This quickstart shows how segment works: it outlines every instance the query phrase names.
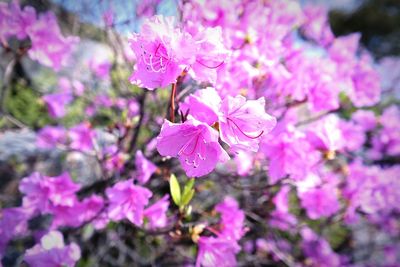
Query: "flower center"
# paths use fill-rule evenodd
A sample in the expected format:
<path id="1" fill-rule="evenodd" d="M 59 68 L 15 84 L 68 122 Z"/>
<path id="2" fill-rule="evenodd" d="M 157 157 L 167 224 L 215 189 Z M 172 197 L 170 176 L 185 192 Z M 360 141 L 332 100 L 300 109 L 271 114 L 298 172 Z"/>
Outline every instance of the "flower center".
<path id="1" fill-rule="evenodd" d="M 195 168 L 199 167 L 200 162 L 205 160 L 206 159 L 205 154 L 205 147 L 206 141 L 201 133 L 197 130 L 189 134 L 189 136 L 192 135 L 179 151 L 177 156 L 184 156 L 186 164 L 191 165 Z"/>
<path id="2" fill-rule="evenodd" d="M 165 46 L 160 43 L 156 48 L 153 54 L 145 50 L 143 46 L 141 46 L 142 50 L 142 57 L 143 61 L 145 64 L 148 71 L 156 72 L 157 73 L 162 72 L 160 73 L 165 73 L 167 67 L 171 60 L 165 47 Z"/>

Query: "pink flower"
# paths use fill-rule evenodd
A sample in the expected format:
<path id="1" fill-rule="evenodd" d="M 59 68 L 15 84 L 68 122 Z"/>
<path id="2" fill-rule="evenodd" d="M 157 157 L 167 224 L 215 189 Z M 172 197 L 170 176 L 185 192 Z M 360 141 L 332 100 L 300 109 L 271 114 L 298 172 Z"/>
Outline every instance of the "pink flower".
<path id="1" fill-rule="evenodd" d="M 64 266 L 69 267 L 73 267 L 80 258 L 81 256 L 80 249 L 77 244 L 73 243 L 66 245 L 64 243 L 63 237 L 61 233 L 57 231 L 52 231 L 46 235 L 41 238 L 41 242 L 33 247 L 27 250 L 23 259 L 31 266 L 54 267 Z"/>
<path id="2" fill-rule="evenodd" d="M 20 191 L 26 195 L 23 198 L 23 207 L 25 208 L 41 214 L 49 214 L 53 215 L 52 228 L 54 229 L 60 226 L 70 226 L 77 227 L 83 224 L 85 221 L 93 219 L 103 208 L 104 202 L 102 198 L 95 195 L 85 198 L 82 202 L 78 200 L 76 193 L 80 188 L 80 186 L 74 183 L 68 174 L 65 173 L 57 177 L 51 177 L 43 176 L 38 173 L 33 173 L 32 175 L 24 178 L 20 184 Z M 104 225 L 107 221 L 96 218 L 93 223 L 97 226 L 102 224 Z"/>
<path id="3" fill-rule="evenodd" d="M 136 9 L 136 14 L 138 17 L 147 16 L 152 16 L 156 13 L 157 9 L 157 6 L 160 2 L 160 0 L 144 0 L 137 2 Z"/>
<path id="4" fill-rule="evenodd" d="M 150 89 L 161 87 L 165 87 L 175 82 L 178 77 L 184 69 L 194 61 L 195 47 L 192 38 L 188 33 L 184 33 L 178 29 L 174 28 L 174 21 L 172 17 L 154 16 L 143 23 L 140 34 L 134 34 L 130 40 L 130 45 L 136 55 L 137 61 L 133 75 L 130 77 L 130 81 L 135 84 Z"/>
<path id="5" fill-rule="evenodd" d="M 36 23 L 31 24 L 27 29 L 27 33 L 32 43 L 32 47 L 29 49 L 28 53 L 31 59 L 39 61 L 43 65 L 50 67 L 57 71 L 63 66 L 65 66 L 74 46 L 79 42 L 79 37 L 63 37 L 55 16 L 51 11 L 43 14 L 37 19 Z"/>
<path id="6" fill-rule="evenodd" d="M 28 228 L 28 220 L 31 212 L 27 209 L 20 207 L 15 208 L 5 208 L 0 210 L 0 258 L 1 258 L 6 247 L 8 243 L 14 236 L 27 234 Z"/>
<path id="7" fill-rule="evenodd" d="M 227 196 L 223 201 L 216 206 L 215 210 L 221 214 L 221 222 L 220 220 L 221 228 L 220 235 L 227 239 L 237 240 L 241 239 L 244 234 L 245 234 L 244 223 L 245 216 L 243 211 L 239 207 L 238 203 L 234 198 Z"/>
<path id="8" fill-rule="evenodd" d="M 89 63 L 89 67 L 97 77 L 98 78 L 102 80 L 106 80 L 109 79 L 110 75 L 110 71 L 112 66 L 112 63 L 108 60 L 103 60 L 101 61 L 95 58 L 93 58 Z"/>
<path id="9" fill-rule="evenodd" d="M 144 213 L 144 217 L 146 217 L 149 221 L 149 228 L 152 229 L 165 227 L 167 224 L 167 213 L 170 202 L 169 201 L 169 195 L 165 195 L 165 196 L 152 205 L 145 209 Z"/>
<path id="10" fill-rule="evenodd" d="M 183 123 L 179 124 L 170 122 L 165 120 L 160 133 L 157 139 L 157 149 L 162 156 L 167 156 L 178 157 L 184 170 L 189 177 L 197 177 L 205 175 L 211 172 L 219 161 L 225 162 L 229 157 L 225 151 L 218 142 L 218 132 L 206 124 L 189 117 L 189 119 Z"/>
<path id="11" fill-rule="evenodd" d="M 55 93 L 51 94 L 48 94 L 42 97 L 47 106 L 49 114 L 52 118 L 60 118 L 65 116 L 66 112 L 65 107 L 72 102 L 73 98 L 71 94 L 69 93 Z"/>
<path id="12" fill-rule="evenodd" d="M 373 111 L 363 110 L 358 110 L 352 114 L 352 116 L 351 120 L 357 124 L 361 126 L 364 131 L 370 131 L 374 129 L 377 125 L 377 119 Z"/>
<path id="13" fill-rule="evenodd" d="M 269 221 L 269 224 L 279 229 L 286 231 L 290 231 L 292 227 L 296 225 L 297 221 L 295 216 L 289 212 L 289 200 L 290 186 L 283 186 L 276 196 L 272 199 L 276 209 L 271 213 L 271 217 Z"/>
<path id="14" fill-rule="evenodd" d="M 104 12 L 102 18 L 103 16 L 103 19 L 105 26 L 110 27 L 112 27 L 114 19 L 114 11 L 112 8 Z"/>
<path id="15" fill-rule="evenodd" d="M 248 151 L 238 150 L 236 150 L 234 160 L 236 164 L 237 169 L 237 173 L 242 176 L 245 176 L 249 174 L 254 166 L 255 158 L 255 154 Z"/>
<path id="16" fill-rule="evenodd" d="M 284 186 L 283 186 L 273 199 L 273 202 L 276 208 L 276 210 L 284 212 L 288 212 L 289 210 L 289 197 L 290 187 L 286 185 Z"/>
<path id="17" fill-rule="evenodd" d="M 343 138 L 343 134 L 339 126 L 339 119 L 335 114 L 331 114 L 311 124 L 307 133 L 307 139 L 316 149 L 324 151 L 336 151 L 343 148 L 345 140 Z"/>
<path id="18" fill-rule="evenodd" d="M 299 195 L 301 202 L 302 207 L 306 210 L 308 217 L 315 220 L 320 218 L 330 216 L 334 214 L 338 211 L 340 207 L 335 190 L 336 189 L 331 187 L 323 186 L 319 188 L 313 188 L 308 190 L 304 192 L 300 192 Z"/>
<path id="19" fill-rule="evenodd" d="M 222 33 L 222 29 L 220 27 L 210 28 L 209 27 L 205 28 L 200 24 L 195 24 L 189 22 L 186 29 L 193 37 L 195 43 L 197 48 L 196 55 L 196 60 L 191 66 L 188 73 L 196 80 L 200 82 L 208 82 L 215 85 L 217 78 L 217 70 L 224 62 L 228 56 L 229 52 L 223 43 Z"/>
<path id="20" fill-rule="evenodd" d="M 109 200 L 108 215 L 110 219 L 117 221 L 121 220 L 126 218 L 132 223 L 140 227 L 143 224 L 144 208 L 148 203 L 149 199 L 152 195 L 152 192 L 147 189 L 143 187 L 134 185 L 132 179 L 116 183 L 113 187 L 106 190 L 106 194 Z"/>
<path id="21" fill-rule="evenodd" d="M 100 197 L 96 195 L 91 196 L 86 198 L 81 201 L 79 201 L 76 197 L 72 203 L 60 203 L 52 205 L 49 213 L 53 215 L 52 229 L 56 229 L 61 226 L 65 226 L 78 227 L 82 225 L 87 221 L 92 221 L 96 229 L 100 229 L 104 227 L 108 222 L 107 218 L 104 218 L 102 211 L 104 206 L 104 200 Z"/>
<path id="22" fill-rule="evenodd" d="M 21 40 L 27 37 L 27 29 L 30 25 L 35 24 L 36 20 L 36 13 L 33 7 L 27 6 L 22 11 L 18 1 L 14 1 L 11 3 L 0 3 L 0 42 L 5 42 L 10 37 L 14 36 Z"/>
<path id="23" fill-rule="evenodd" d="M 361 36 L 361 33 L 354 33 L 345 36 L 341 36 L 336 38 L 328 50 L 329 55 L 332 60 L 339 64 L 339 68 L 343 74 L 350 72 L 356 62 L 356 53 L 358 49 Z"/>
<path id="24" fill-rule="evenodd" d="M 366 138 L 364 130 L 360 125 L 356 124 L 351 121 L 348 121 L 340 120 L 339 125 L 339 127 L 343 137 L 348 141 L 344 143 L 344 148 L 349 151 L 356 151 L 362 147 L 366 140 Z"/>
<path id="25" fill-rule="evenodd" d="M 284 177 L 284 176 L 289 174 L 295 180 L 303 179 L 316 165 L 320 158 L 318 151 L 312 148 L 310 144 L 307 141 L 304 134 L 290 127 L 287 130 L 277 135 L 271 135 L 263 141 L 262 150 L 269 160 L 269 169 L 270 183 L 273 184 Z"/>
<path id="26" fill-rule="evenodd" d="M 140 184 L 144 184 L 148 182 L 153 173 L 157 170 L 157 167 L 150 161 L 145 158 L 142 152 L 143 151 L 138 150 L 136 153 L 135 159 L 135 163 L 137 174 L 136 178 L 139 182 Z"/>
<path id="27" fill-rule="evenodd" d="M 57 144 L 64 144 L 66 141 L 66 131 L 63 127 L 55 126 L 45 126 L 44 128 L 40 129 L 40 130 L 37 135 L 36 144 L 39 147 L 48 149 L 53 148 L 57 146 Z"/>
<path id="28" fill-rule="evenodd" d="M 126 161 L 126 157 L 124 153 L 118 151 L 118 147 L 115 145 L 106 146 L 103 150 L 104 165 L 105 169 L 112 172 L 113 171 L 121 171 L 124 169 L 124 165 Z"/>
<path id="29" fill-rule="evenodd" d="M 20 191 L 25 194 L 23 201 L 23 206 L 28 208 L 31 207 L 43 213 L 50 212 L 53 205 L 63 204 L 64 205 L 72 205 L 75 203 L 76 199 L 75 193 L 80 189 L 80 186 L 74 183 L 68 173 L 63 173 L 62 175 L 55 177 L 46 177 L 36 172 L 22 179 L 19 186 Z"/>
<path id="30" fill-rule="evenodd" d="M 73 149 L 81 151 L 91 151 L 93 148 L 93 140 L 95 136 L 95 132 L 90 128 L 90 124 L 86 123 L 82 123 L 70 128 L 68 134 L 70 141 L 70 147 Z"/>
<path id="31" fill-rule="evenodd" d="M 218 93 L 215 89 L 211 87 L 207 87 L 206 89 L 198 90 L 194 93 L 185 98 L 184 102 L 180 103 L 180 109 L 183 114 L 189 114 L 196 119 L 202 122 L 206 123 L 211 126 L 218 121 L 219 117 L 219 111 L 221 103 L 221 99 Z"/>
<path id="32" fill-rule="evenodd" d="M 329 44 L 333 41 L 334 37 L 330 27 L 327 12 L 322 6 L 307 5 L 304 9 L 304 13 L 306 20 L 302 27 L 303 32 L 307 37 L 312 39 L 316 41 L 322 45 L 325 46 Z"/>
<path id="33" fill-rule="evenodd" d="M 301 235 L 303 239 L 302 243 L 302 247 L 305 254 L 311 262 L 313 266 L 328 266 L 337 267 L 342 266 L 340 263 L 340 257 L 332 249 L 329 244 L 324 238 L 317 235 L 309 228 L 305 228 L 301 230 Z"/>
<path id="34" fill-rule="evenodd" d="M 367 55 L 363 55 L 355 67 L 354 72 L 352 78 L 354 85 L 353 89 L 349 93 L 349 97 L 356 107 L 372 106 L 379 102 L 380 98 L 381 91 L 380 82 L 380 77 L 377 71 L 372 67 L 371 58 Z"/>
<path id="35" fill-rule="evenodd" d="M 328 59 L 320 59 L 320 60 L 312 58 L 312 62 L 310 67 L 307 70 L 309 78 L 308 85 L 310 86 L 308 94 L 308 98 L 311 111 L 317 112 L 327 110 L 334 110 L 340 107 L 339 99 L 339 93 L 340 89 L 337 84 L 336 71 L 336 64 L 332 61 Z"/>
<path id="36" fill-rule="evenodd" d="M 235 241 L 227 239 L 211 237 L 201 237 L 198 241 L 198 245 L 199 247 L 196 262 L 196 267 L 201 267 L 199 266 L 208 267 L 213 267 L 217 266 L 222 267 L 232 267 L 237 265 L 236 259 L 236 255 L 240 250 L 240 246 Z"/>
<path id="37" fill-rule="evenodd" d="M 216 233 L 218 237 L 199 237 L 198 244 L 199 247 L 196 262 L 196 267 L 201 266 L 205 267 L 212 266 L 228 266 L 226 267 L 236 266 L 236 255 L 241 249 L 237 241 L 245 235 L 244 222 L 245 216 L 243 211 L 239 209 L 239 205 L 234 198 L 227 196 L 223 201 L 216 206 L 215 210 L 221 214 L 220 231 Z"/>
<path id="38" fill-rule="evenodd" d="M 245 149 L 257 152 L 261 136 L 271 131 L 276 126 L 276 119 L 265 112 L 265 101 L 263 97 L 257 100 L 247 100 L 242 96 L 239 95 L 234 98 L 228 95 L 222 102 L 221 105 L 220 127 L 221 139 L 230 146 L 236 148 Z"/>
<path id="39" fill-rule="evenodd" d="M 105 206 L 105 202 L 103 198 L 97 195 L 90 195 L 92 196 L 86 198 L 82 201 L 80 205 L 82 211 L 80 220 L 83 222 L 88 221 L 92 221 L 93 224 L 96 229 L 102 229 L 106 226 L 109 221 L 106 215 Z"/>

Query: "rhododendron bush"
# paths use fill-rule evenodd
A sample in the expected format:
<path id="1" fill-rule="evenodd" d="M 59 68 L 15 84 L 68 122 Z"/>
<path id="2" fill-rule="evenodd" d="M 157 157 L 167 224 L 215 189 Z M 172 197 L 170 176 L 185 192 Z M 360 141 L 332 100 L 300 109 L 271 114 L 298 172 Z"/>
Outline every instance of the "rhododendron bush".
<path id="1" fill-rule="evenodd" d="M 399 105 L 400 59 L 392 56 L 377 60 L 361 43 L 362 33 L 355 32 L 339 36 L 332 32 L 326 7 L 288 0 L 268 1 L 208 1 L 192 0 L 169 3 L 176 14 L 170 17 L 160 6 L 164 1 L 138 1 L 132 14 L 135 26 L 120 18 L 121 6 L 111 1 L 103 8 L 100 21 L 85 21 L 86 11 L 73 14 L 65 7 L 45 11 L 36 3 L 13 1 L 0 3 L 0 30 L 2 74 L 0 100 L 2 134 L 30 131 L 34 136 L 35 155 L 21 162 L 18 155 L 0 163 L 9 172 L 1 188 L 0 235 L 0 266 L 263 266 L 400 266 L 400 109 Z M 67 22 L 65 13 L 74 16 L 75 23 Z"/>

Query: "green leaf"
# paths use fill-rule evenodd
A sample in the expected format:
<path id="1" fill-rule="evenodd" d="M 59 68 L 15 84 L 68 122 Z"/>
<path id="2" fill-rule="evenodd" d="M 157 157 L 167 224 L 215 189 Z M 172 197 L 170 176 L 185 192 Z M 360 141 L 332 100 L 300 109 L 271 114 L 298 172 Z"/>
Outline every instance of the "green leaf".
<path id="1" fill-rule="evenodd" d="M 189 192 L 193 187 L 195 182 L 195 180 L 196 179 L 192 178 L 188 180 L 184 187 L 183 194 L 183 196 Z"/>
<path id="2" fill-rule="evenodd" d="M 189 179 L 184 188 L 181 201 L 181 206 L 183 206 L 188 205 L 191 200 L 193 197 L 195 192 L 193 188 L 195 181 L 195 180 L 196 179 L 193 178 Z"/>
<path id="3" fill-rule="evenodd" d="M 180 206 L 181 200 L 181 191 L 179 183 L 175 175 L 173 174 L 171 174 L 170 179 L 170 190 L 172 198 L 174 202 L 177 206 Z"/>
<path id="4" fill-rule="evenodd" d="M 190 189 L 192 190 L 188 191 L 184 194 L 183 194 L 181 202 L 181 205 L 184 206 L 189 204 L 194 195 L 195 191 L 194 189 Z"/>

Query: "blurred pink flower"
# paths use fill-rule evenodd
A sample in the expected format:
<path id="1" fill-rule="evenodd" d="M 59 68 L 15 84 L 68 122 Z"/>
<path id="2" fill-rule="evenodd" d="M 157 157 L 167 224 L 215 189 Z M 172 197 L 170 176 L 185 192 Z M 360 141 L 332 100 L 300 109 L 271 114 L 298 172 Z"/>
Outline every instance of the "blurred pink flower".
<path id="1" fill-rule="evenodd" d="M 79 184 L 74 183 L 68 173 L 64 173 L 56 177 L 44 176 L 36 172 L 22 179 L 19 186 L 20 191 L 26 195 L 23 198 L 23 206 L 27 208 L 33 208 L 43 213 L 50 212 L 52 207 L 59 204 L 68 205 L 72 206 L 76 200 L 75 194 L 80 188 Z"/>
<path id="2" fill-rule="evenodd" d="M 41 238 L 41 242 L 33 247 L 27 250 L 23 259 L 31 266 L 54 267 L 64 266 L 69 267 L 75 266 L 76 262 L 80 259 L 81 255 L 80 249 L 77 244 L 73 243 L 66 245 L 64 243 L 63 237 L 61 233 L 57 231 L 52 231 L 47 234 Z"/>
<path id="3" fill-rule="evenodd" d="M 112 63 L 108 60 L 107 59 L 99 60 L 95 57 L 89 61 L 89 67 L 91 70 L 96 76 L 98 78 L 102 80 L 108 80 L 110 77 L 110 72 L 112 65 Z"/>
<path id="4" fill-rule="evenodd" d="M 152 229 L 165 227 L 167 224 L 167 213 L 170 202 L 169 201 L 169 195 L 165 195 L 165 196 L 156 202 L 152 205 L 148 207 L 144 210 L 144 217 L 148 219 L 149 221 L 149 228 Z"/>
<path id="5" fill-rule="evenodd" d="M 8 243 L 13 237 L 21 235 L 27 234 L 28 230 L 28 221 L 32 212 L 28 209 L 20 207 L 14 208 L 4 208 L 0 210 L 0 257 L 1 259 Z"/>
<path id="6" fill-rule="evenodd" d="M 48 13 L 41 14 L 35 23 L 30 24 L 27 29 L 27 33 L 32 43 L 32 47 L 29 49 L 28 53 L 31 59 L 39 61 L 40 63 L 57 71 L 67 64 L 67 60 L 72 53 L 73 48 L 79 41 L 79 37 L 64 37 L 58 25 L 56 16 L 51 12 L 46 12 Z"/>
<path id="7" fill-rule="evenodd" d="M 85 152 L 90 151 L 93 149 L 93 143 L 95 136 L 95 132 L 91 129 L 90 124 L 83 122 L 69 129 L 68 134 L 68 136 L 70 140 L 70 146 L 71 148 L 76 150 Z"/>
<path id="8" fill-rule="evenodd" d="M 113 220 L 118 221 L 126 218 L 132 223 L 140 227 L 143 223 L 144 209 L 148 203 L 149 199 L 152 195 L 151 191 L 143 187 L 139 186 L 133 184 L 133 180 L 131 178 L 130 180 L 118 182 L 113 187 L 106 189 L 106 194 L 109 200 L 108 213 L 109 218 Z"/>
<path id="9" fill-rule="evenodd" d="M 54 93 L 52 94 L 48 94 L 42 97 L 43 100 L 46 104 L 48 109 L 49 115 L 53 118 L 60 118 L 65 116 L 66 114 L 66 109 L 65 111 L 66 106 L 70 104 L 72 102 L 73 98 L 71 94 L 69 93 Z"/>
<path id="10" fill-rule="evenodd" d="M 136 177 L 137 181 L 141 184 L 143 184 L 147 183 L 152 175 L 157 169 L 157 167 L 150 161 L 145 158 L 142 152 L 143 151 L 138 150 L 136 153 L 135 159 L 136 173 Z"/>
<path id="11" fill-rule="evenodd" d="M 21 40 L 27 37 L 27 28 L 32 25 L 36 23 L 36 12 L 33 7 L 27 6 L 22 10 L 20 6 L 18 1 L 13 1 L 9 3 L 4 2 L 0 3 L 0 42 L 5 42 L 9 37 L 14 36 Z"/>
<path id="12" fill-rule="evenodd" d="M 245 215 L 243 211 L 239 209 L 239 205 L 235 199 L 229 196 L 226 196 L 223 201 L 216 206 L 215 210 L 221 214 L 221 222 L 220 220 L 221 229 L 219 232 L 219 236 L 228 239 L 234 240 L 238 240 L 242 238 L 245 233 L 244 224 Z"/>
<path id="13" fill-rule="evenodd" d="M 198 241 L 198 252 L 196 262 L 196 267 L 201 267 L 199 266 L 208 267 L 213 267 L 217 266 L 222 267 L 231 267 L 237 265 L 236 259 L 236 255 L 240 250 L 240 246 L 233 240 L 221 238 L 209 237 L 205 237 L 201 236 Z"/>
<path id="14" fill-rule="evenodd" d="M 322 217 L 326 217 L 330 216 L 334 214 L 339 210 L 340 206 L 339 202 L 337 198 L 336 190 L 330 186 L 321 186 L 323 187 L 312 188 L 307 190 L 303 192 L 299 192 L 299 197 L 301 201 L 301 205 L 306 211 L 309 218 L 314 220 Z"/>
<path id="15" fill-rule="evenodd" d="M 39 130 L 39 131 L 36 138 L 36 145 L 41 148 L 45 148 L 48 149 L 53 148 L 57 146 L 57 144 L 65 144 L 65 143 L 67 139 L 66 129 L 60 126 L 46 126 Z"/>

